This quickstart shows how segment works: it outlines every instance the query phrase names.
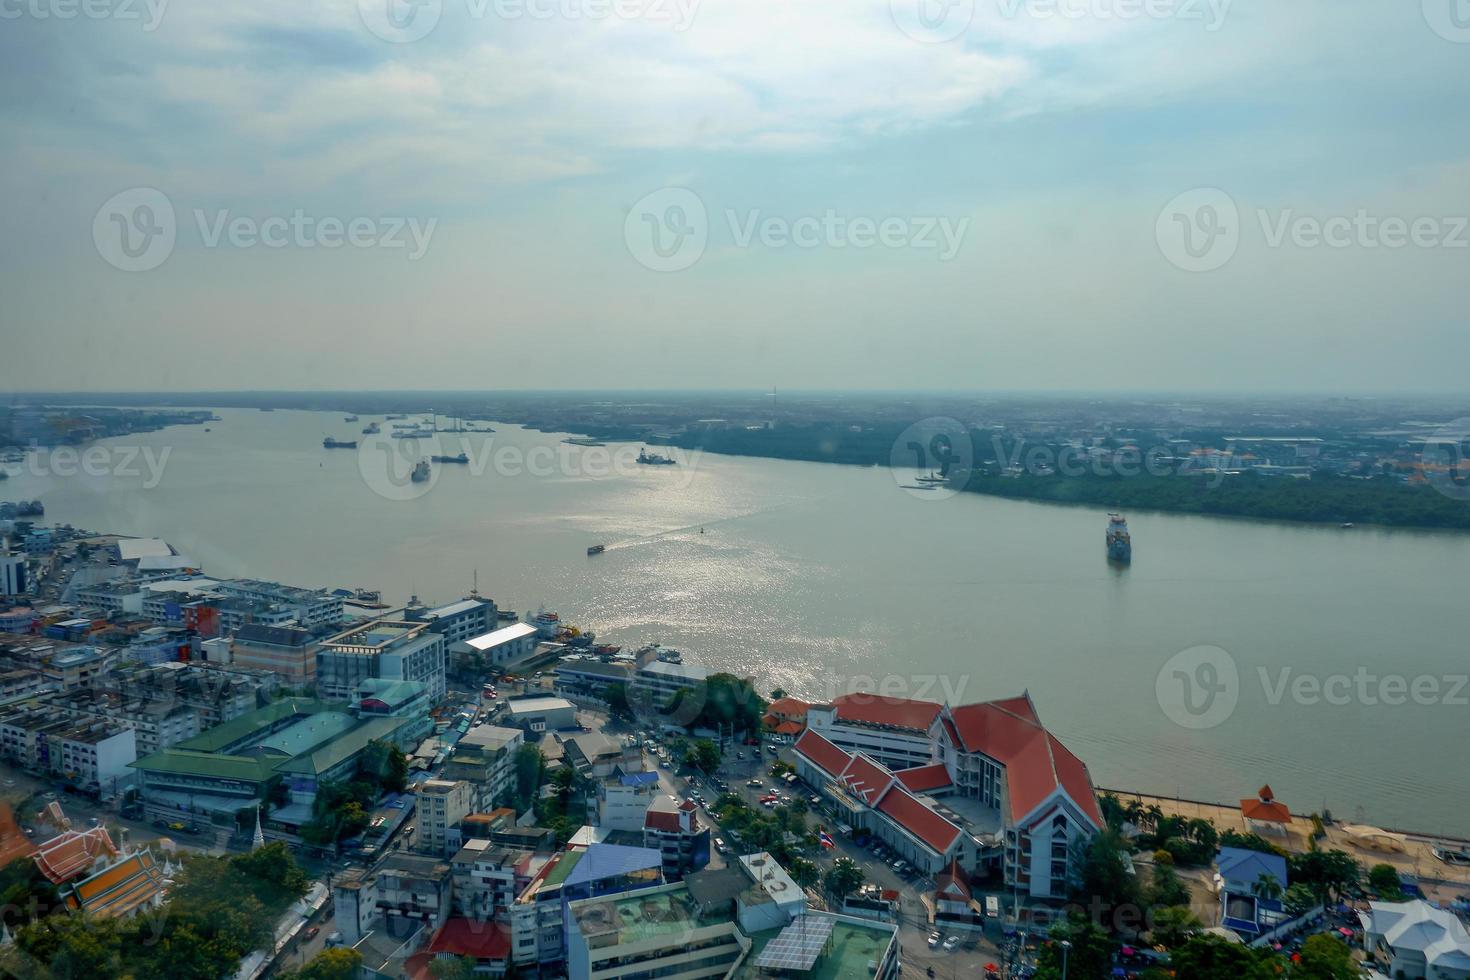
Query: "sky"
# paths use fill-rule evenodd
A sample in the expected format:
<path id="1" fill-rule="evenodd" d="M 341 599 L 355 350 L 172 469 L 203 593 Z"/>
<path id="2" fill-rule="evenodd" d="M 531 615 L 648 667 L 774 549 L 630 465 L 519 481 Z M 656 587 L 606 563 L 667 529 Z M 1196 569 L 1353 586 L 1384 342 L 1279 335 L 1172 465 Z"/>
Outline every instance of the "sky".
<path id="1" fill-rule="evenodd" d="M 1470 12 L 1461 0 L 400 0 L 0 0 L 0 185 L 8 224 L 0 240 L 0 390 L 731 388 L 1294 391 L 1460 391 L 1470 293 Z"/>

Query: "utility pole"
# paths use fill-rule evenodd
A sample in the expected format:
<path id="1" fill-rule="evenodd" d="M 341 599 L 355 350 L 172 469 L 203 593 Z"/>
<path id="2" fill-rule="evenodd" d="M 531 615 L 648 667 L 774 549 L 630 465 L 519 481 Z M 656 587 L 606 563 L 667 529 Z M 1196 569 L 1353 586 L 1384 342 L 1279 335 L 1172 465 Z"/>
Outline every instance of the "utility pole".
<path id="1" fill-rule="evenodd" d="M 1070 941 L 1066 940 L 1062 940 L 1060 944 L 1063 952 L 1062 980 L 1067 980 L 1068 964 L 1068 957 L 1069 951 L 1072 945 Z"/>

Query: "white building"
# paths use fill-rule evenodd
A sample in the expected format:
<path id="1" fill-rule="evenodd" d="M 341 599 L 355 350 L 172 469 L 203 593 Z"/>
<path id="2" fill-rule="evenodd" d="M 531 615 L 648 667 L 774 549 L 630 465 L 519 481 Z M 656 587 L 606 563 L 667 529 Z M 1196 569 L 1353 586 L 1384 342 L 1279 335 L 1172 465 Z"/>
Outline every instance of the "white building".
<path id="1" fill-rule="evenodd" d="M 474 794 L 471 784 L 463 780 L 429 779 L 417 785 L 417 814 L 415 848 L 422 852 L 442 857 L 446 855 L 449 847 L 450 829 L 458 825 L 472 810 Z"/>
<path id="2" fill-rule="evenodd" d="M 460 659 L 478 655 L 486 668 L 499 669 L 528 658 L 534 653 L 538 639 L 538 632 L 534 626 L 524 623 L 516 623 L 492 631 L 465 638 L 454 645 L 454 653 Z"/>
<path id="3" fill-rule="evenodd" d="M 528 732 L 537 733 L 567 729 L 576 726 L 576 707 L 564 698 L 546 696 L 533 696 L 506 700 L 507 717 L 512 723 Z"/>
<path id="4" fill-rule="evenodd" d="M 524 742 L 524 734 L 520 729 L 483 724 L 472 728 L 462 736 L 445 762 L 442 772 L 444 779 L 463 780 L 471 785 L 473 812 L 486 812 L 505 799 L 515 786 L 515 756 Z"/>
<path id="5" fill-rule="evenodd" d="M 1398 978 L 1445 980 L 1467 980 L 1470 976 L 1470 934 L 1454 913 L 1419 900 L 1400 903 L 1371 902 L 1369 911 L 1359 913 L 1365 935 L 1364 948 L 1389 962 L 1388 976 Z"/>
<path id="6" fill-rule="evenodd" d="M 311 630 L 339 626 L 343 621 L 343 598 L 321 589 L 307 589 L 250 579 L 232 579 L 218 582 L 214 589 L 220 594 L 273 604 L 286 608 L 300 626 Z"/>

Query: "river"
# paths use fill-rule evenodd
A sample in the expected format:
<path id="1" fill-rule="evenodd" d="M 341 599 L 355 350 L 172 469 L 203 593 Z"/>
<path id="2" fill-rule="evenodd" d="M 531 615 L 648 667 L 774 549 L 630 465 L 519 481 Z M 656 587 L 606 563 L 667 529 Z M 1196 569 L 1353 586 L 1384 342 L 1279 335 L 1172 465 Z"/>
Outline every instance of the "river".
<path id="1" fill-rule="evenodd" d="M 663 642 L 695 662 L 755 676 L 762 685 L 817 699 L 855 687 L 959 703 L 1030 691 L 1046 723 L 1089 765 L 1098 784 L 1212 801 L 1245 798 L 1267 781 L 1292 809 L 1416 830 L 1470 835 L 1465 746 L 1464 573 L 1470 538 L 1453 533 L 1289 525 L 1167 514 L 1129 514 L 1135 560 L 1125 569 L 1105 561 L 1103 510 L 902 489 L 889 470 L 683 453 L 677 466 L 636 466 L 637 446 L 572 447 L 559 436 L 498 424 L 494 434 L 441 434 L 438 451 L 469 453 L 470 465 L 436 464 L 427 483 L 411 484 L 379 445 L 337 414 L 224 410 L 220 422 L 102 441 L 87 465 L 63 455 L 10 464 L 0 499 L 41 498 L 51 522 L 164 538 L 216 576 L 248 575 L 308 586 L 379 588 L 387 600 L 451 601 L 473 587 L 522 614 L 544 607 L 614 643 Z M 325 435 L 364 440 L 360 451 L 322 449 Z"/>

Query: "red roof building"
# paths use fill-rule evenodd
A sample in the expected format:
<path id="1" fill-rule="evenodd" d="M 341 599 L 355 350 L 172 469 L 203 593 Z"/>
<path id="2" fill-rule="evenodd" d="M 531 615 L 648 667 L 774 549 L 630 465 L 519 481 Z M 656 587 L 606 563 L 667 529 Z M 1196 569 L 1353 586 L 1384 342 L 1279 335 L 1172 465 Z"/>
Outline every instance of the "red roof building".
<path id="1" fill-rule="evenodd" d="M 1270 786 L 1265 784 L 1258 792 L 1258 799 L 1241 799 L 1241 813 L 1247 821 L 1284 825 L 1292 824 L 1292 817 L 1288 807 L 1276 800 Z"/>
<path id="2" fill-rule="evenodd" d="M 105 828 L 100 826 L 81 832 L 69 830 L 40 845 L 35 854 L 35 860 L 40 871 L 54 884 L 60 885 L 92 871 L 99 862 L 110 862 L 120 854 Z"/>
<path id="3" fill-rule="evenodd" d="M 959 706 L 866 694 L 843 695 L 828 704 L 809 707 L 806 731 L 796 743 L 799 775 L 834 799 L 846 823 L 877 831 L 884 826 L 914 842 L 920 851 L 897 848 L 905 858 L 935 875 L 947 866 L 989 872 L 1002 871 L 1007 881 L 1036 897 L 1055 898 L 1066 894 L 1072 842 L 1100 831 L 1104 822 L 1087 766 L 1043 726 L 1030 695 Z"/>

